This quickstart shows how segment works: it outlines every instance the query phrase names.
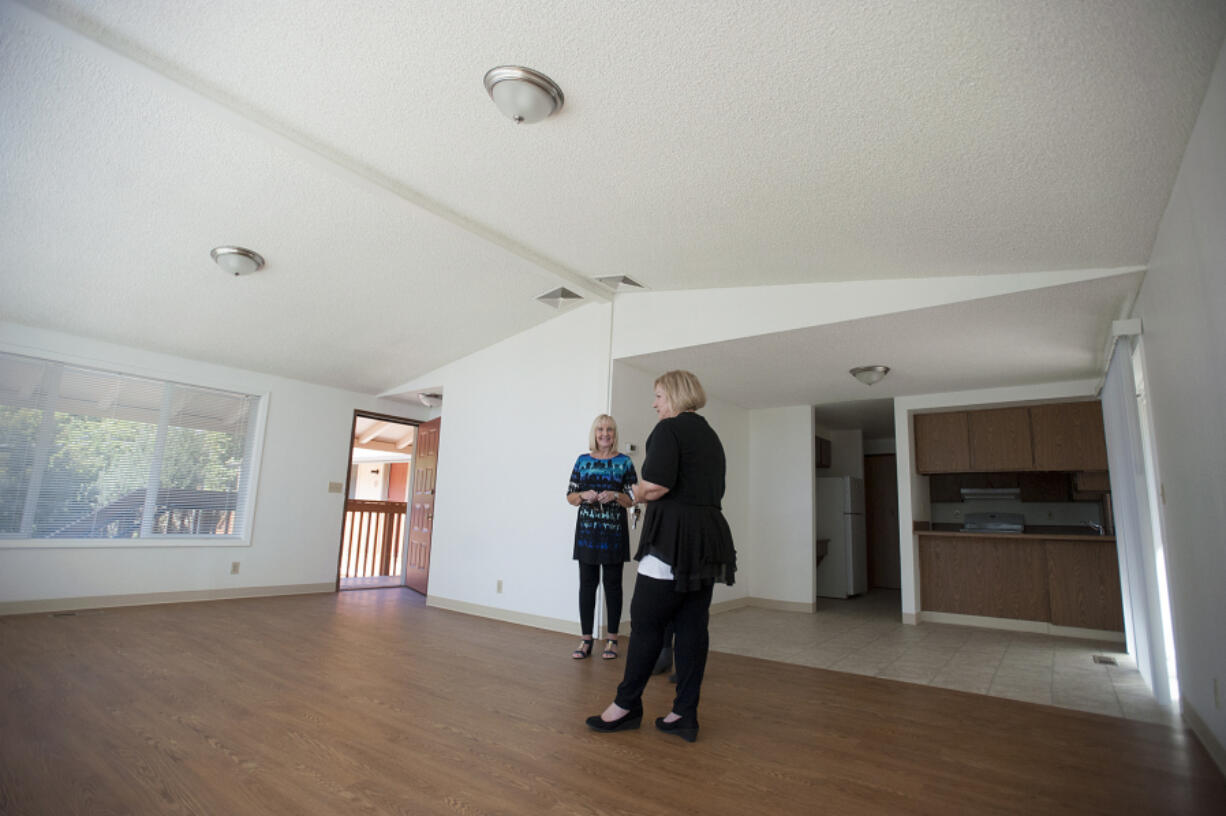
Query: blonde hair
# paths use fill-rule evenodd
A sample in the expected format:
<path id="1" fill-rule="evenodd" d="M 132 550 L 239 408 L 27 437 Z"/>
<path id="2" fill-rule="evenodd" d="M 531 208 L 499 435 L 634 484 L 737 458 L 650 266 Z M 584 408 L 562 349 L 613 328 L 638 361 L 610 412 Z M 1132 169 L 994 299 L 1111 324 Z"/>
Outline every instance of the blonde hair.
<path id="1" fill-rule="evenodd" d="M 660 387 L 672 410 L 678 414 L 687 411 L 699 409 L 706 405 L 707 398 L 704 390 L 698 379 L 693 373 L 683 370 L 672 370 L 661 375 L 654 381 L 654 387 Z"/>
<path id="2" fill-rule="evenodd" d="M 613 417 L 607 414 L 600 414 L 593 421 L 589 434 L 589 446 L 590 452 L 595 453 L 599 451 L 596 436 L 597 427 L 603 422 L 606 421 L 612 426 L 613 434 L 612 452 L 618 451 L 618 435 L 617 424 Z"/>

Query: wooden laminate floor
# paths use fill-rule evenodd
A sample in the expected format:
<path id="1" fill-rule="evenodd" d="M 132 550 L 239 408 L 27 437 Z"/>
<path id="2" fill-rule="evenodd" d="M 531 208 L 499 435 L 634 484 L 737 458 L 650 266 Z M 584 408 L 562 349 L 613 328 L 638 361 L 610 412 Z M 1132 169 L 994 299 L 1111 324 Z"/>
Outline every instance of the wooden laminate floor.
<path id="1" fill-rule="evenodd" d="M 575 637 L 431 609 L 407 589 L 115 609 L 65 616 L 34 615 L 0 618 L 0 814 L 72 814 L 557 814 L 1070 813 L 1226 813 L 1226 782 L 1193 735 L 1186 729 L 736 655 L 712 653 L 704 686 L 699 742 L 691 745 L 653 730 L 650 720 L 669 709 L 672 686 L 654 677 L 645 697 L 645 728 L 611 735 L 593 734 L 582 723 L 611 699 L 623 661 L 569 660 Z"/>

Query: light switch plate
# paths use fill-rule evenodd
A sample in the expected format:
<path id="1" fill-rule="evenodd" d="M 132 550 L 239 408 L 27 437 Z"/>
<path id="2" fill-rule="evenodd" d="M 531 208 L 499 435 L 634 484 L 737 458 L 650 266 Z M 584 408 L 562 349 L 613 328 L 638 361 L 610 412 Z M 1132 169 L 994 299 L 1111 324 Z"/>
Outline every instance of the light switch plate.
<path id="1" fill-rule="evenodd" d="M 330 481 L 328 485 L 328 493 L 342 493 L 344 488 L 343 483 L 335 481 Z"/>

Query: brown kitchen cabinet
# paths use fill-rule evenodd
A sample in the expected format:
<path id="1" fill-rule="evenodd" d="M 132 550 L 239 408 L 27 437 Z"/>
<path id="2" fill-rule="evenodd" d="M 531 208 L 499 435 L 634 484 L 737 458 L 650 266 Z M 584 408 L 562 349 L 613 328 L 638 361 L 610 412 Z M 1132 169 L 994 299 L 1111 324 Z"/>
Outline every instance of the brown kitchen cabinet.
<path id="1" fill-rule="evenodd" d="M 1123 631 L 1122 598 L 1116 548 L 1112 542 L 1056 540 L 1046 542 L 1051 624 L 1099 630 Z"/>
<path id="2" fill-rule="evenodd" d="M 1029 407 L 1034 455 L 1034 468 L 1038 470 L 1067 471 L 1104 471 L 1108 469 L 1104 428 L 1100 404 L 1096 401 L 1037 405 Z"/>
<path id="3" fill-rule="evenodd" d="M 1101 409 L 1097 401 L 1072 403 L 1059 403 L 1010 408 L 919 414 L 914 417 L 914 436 L 917 472 L 922 474 L 1006 471 L 1107 471 L 1106 448 Z"/>
<path id="4" fill-rule="evenodd" d="M 832 465 L 832 444 L 830 440 L 822 437 L 815 437 L 815 468 L 830 468 Z"/>
<path id="5" fill-rule="evenodd" d="M 1083 471 L 1075 474 L 1074 483 L 1076 491 L 1084 493 L 1101 493 L 1110 492 L 1111 489 L 1109 475 L 1107 471 Z"/>
<path id="6" fill-rule="evenodd" d="M 924 610 L 1024 620 L 1047 620 L 1049 616 L 1048 577 L 1047 557 L 1043 541 L 1022 538 L 923 535 L 919 542 L 921 605 Z"/>
<path id="7" fill-rule="evenodd" d="M 967 411 L 971 468 L 975 471 L 1017 471 L 1030 470 L 1033 466 L 1029 409 L 1025 407 Z"/>
<path id="8" fill-rule="evenodd" d="M 919 473 L 954 473 L 971 471 L 971 466 L 967 411 L 930 414 L 918 414 L 914 416 L 914 437 L 916 460 L 916 468 Z"/>
<path id="9" fill-rule="evenodd" d="M 924 532 L 919 536 L 920 598 L 922 610 L 1045 622 L 1060 626 L 1118 632 L 1123 631 L 1122 600 L 1115 542 L 1110 539 L 1074 536 L 1053 539 L 1039 536 L 947 534 Z"/>

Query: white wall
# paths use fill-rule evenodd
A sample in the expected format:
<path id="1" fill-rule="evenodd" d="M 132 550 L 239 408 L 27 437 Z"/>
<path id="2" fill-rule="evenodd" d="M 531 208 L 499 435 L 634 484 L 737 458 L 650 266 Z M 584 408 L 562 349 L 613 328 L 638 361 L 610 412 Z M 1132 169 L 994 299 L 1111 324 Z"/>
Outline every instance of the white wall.
<path id="1" fill-rule="evenodd" d="M 58 599 L 174 593 L 226 592 L 255 587 L 299 587 L 335 581 L 345 496 L 327 492 L 329 481 L 345 482 L 354 409 L 376 411 L 406 418 L 421 418 L 416 408 L 397 402 L 260 373 L 241 370 L 0 322 L 0 348 L 11 352 L 66 360 L 92 366 L 218 388 L 267 395 L 267 417 L 250 546 L 165 546 L 60 548 L 0 549 L 0 603 L 11 604 Z M 240 561 L 240 574 L 230 575 L 231 561 Z"/>
<path id="2" fill-rule="evenodd" d="M 578 572 L 572 557 L 576 511 L 564 499 L 575 458 L 586 450 L 591 420 L 608 408 L 610 305 L 588 304 L 423 376 L 404 386 L 442 388 L 443 400 L 429 592 L 429 604 L 486 614 L 499 609 L 505 617 L 548 628 L 578 632 Z"/>
<path id="3" fill-rule="evenodd" d="M 813 418 L 810 405 L 749 411 L 749 511 L 753 556 L 753 575 L 749 590 L 750 596 L 812 607 L 815 602 L 816 584 L 814 498 L 815 459 Z"/>
<path id="4" fill-rule="evenodd" d="M 1223 398 L 1226 365 L 1226 228 L 1226 61 L 1221 53 L 1159 231 L 1134 313 L 1142 322 L 1159 479 L 1166 497 L 1162 512 L 1179 683 L 1183 699 L 1216 738 L 1218 750 L 1226 743 L 1226 591 L 1226 515 L 1221 494 L 1226 483 L 1226 402 Z"/>

